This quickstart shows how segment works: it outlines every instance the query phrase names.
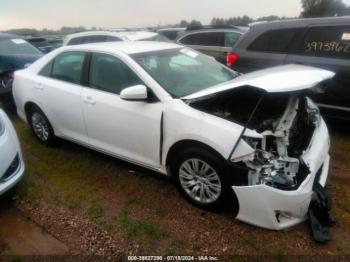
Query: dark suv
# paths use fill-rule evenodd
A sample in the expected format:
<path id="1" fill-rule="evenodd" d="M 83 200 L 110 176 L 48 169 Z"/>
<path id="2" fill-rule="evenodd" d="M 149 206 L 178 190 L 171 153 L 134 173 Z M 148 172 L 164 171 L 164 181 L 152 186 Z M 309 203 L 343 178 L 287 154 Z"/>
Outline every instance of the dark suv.
<path id="1" fill-rule="evenodd" d="M 227 56 L 227 65 L 237 71 L 243 73 L 251 72 L 258 69 L 285 64 L 303 64 L 326 69 L 336 72 L 335 78 L 331 81 L 325 84 L 323 93 L 317 94 L 313 98 L 319 105 L 323 113 L 327 116 L 350 120 L 350 17 L 336 17 L 332 18 L 325 18 L 305 19 L 271 22 L 264 22 L 251 25 L 249 31 L 237 42 L 232 51 Z"/>

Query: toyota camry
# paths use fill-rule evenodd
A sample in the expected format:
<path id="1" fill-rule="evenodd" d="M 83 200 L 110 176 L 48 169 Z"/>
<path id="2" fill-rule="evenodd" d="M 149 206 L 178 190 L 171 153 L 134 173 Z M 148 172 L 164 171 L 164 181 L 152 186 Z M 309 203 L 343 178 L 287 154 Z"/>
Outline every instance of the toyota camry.
<path id="1" fill-rule="evenodd" d="M 27 68 L 16 72 L 13 93 L 20 117 L 28 122 L 34 134 L 41 143 L 52 145 L 57 137 L 66 139 L 173 177 L 179 189 L 190 202 L 204 209 L 212 209 L 228 203 L 237 208 L 237 218 L 248 223 L 266 228 L 279 230 L 304 221 L 308 216 L 312 200 L 318 194 L 322 194 L 327 178 L 330 158 L 328 153 L 330 144 L 327 128 L 316 105 L 307 96 L 312 92 L 319 92 L 323 82 L 333 77 L 333 72 L 300 65 L 286 65 L 241 75 L 217 62 L 212 58 L 193 50 L 176 44 L 155 42 L 117 42 L 62 47 L 43 57 Z"/>

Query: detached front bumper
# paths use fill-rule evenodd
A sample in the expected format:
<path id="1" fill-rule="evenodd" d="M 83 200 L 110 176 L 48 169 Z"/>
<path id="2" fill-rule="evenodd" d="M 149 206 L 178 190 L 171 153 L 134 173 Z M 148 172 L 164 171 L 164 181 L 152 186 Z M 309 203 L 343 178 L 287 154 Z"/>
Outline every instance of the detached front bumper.
<path id="1" fill-rule="evenodd" d="M 20 181 L 23 176 L 25 168 L 18 138 L 12 124 L 4 112 L 0 110 L 0 117 L 5 124 L 5 131 L 0 137 L 0 196 L 6 192 L 16 185 Z"/>
<path id="2" fill-rule="evenodd" d="M 328 153 L 330 145 L 329 134 L 325 123 L 322 118 L 319 125 L 315 130 L 313 137 L 308 148 L 301 157 L 310 170 L 310 173 L 296 191 L 285 191 L 268 186 L 264 184 L 253 186 L 234 186 L 232 187 L 238 199 L 239 209 L 237 219 L 250 224 L 268 229 L 281 230 L 290 227 L 306 220 L 309 206 L 313 192 L 313 186 L 317 179 L 322 186 L 325 186 L 327 180 L 328 174 L 330 157 Z"/>

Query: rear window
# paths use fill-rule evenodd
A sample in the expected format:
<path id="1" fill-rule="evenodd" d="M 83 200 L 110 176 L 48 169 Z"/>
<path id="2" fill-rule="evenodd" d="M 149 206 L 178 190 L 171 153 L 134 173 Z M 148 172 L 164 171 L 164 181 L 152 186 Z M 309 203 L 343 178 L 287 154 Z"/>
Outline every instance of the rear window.
<path id="1" fill-rule="evenodd" d="M 68 45 L 76 45 L 83 44 L 85 41 L 86 37 L 76 37 L 78 38 L 74 38 L 70 40 L 67 44 Z"/>
<path id="2" fill-rule="evenodd" d="M 293 53 L 311 56 L 325 57 L 330 58 L 337 58 L 350 59 L 350 26 L 328 26 L 326 27 L 314 27 L 309 30 L 306 35 L 304 39 L 297 47 L 293 52 Z"/>
<path id="3" fill-rule="evenodd" d="M 197 33 L 191 34 L 186 36 L 180 40 L 180 43 L 187 45 L 211 46 L 220 46 L 220 47 L 224 46 L 224 32 L 209 32 L 205 33 Z"/>
<path id="4" fill-rule="evenodd" d="M 106 36 L 104 35 L 93 35 L 89 36 L 86 36 L 85 41 L 85 43 L 93 43 L 106 42 Z"/>
<path id="5" fill-rule="evenodd" d="M 304 29 L 282 29 L 280 30 L 274 30 L 266 32 L 259 36 L 248 48 L 249 51 L 266 52 L 268 52 L 287 53 L 289 45 L 290 45 L 296 35 Z"/>
<path id="6" fill-rule="evenodd" d="M 0 55 L 38 55 L 42 54 L 40 51 L 26 41 L 22 39 L 0 39 Z"/>

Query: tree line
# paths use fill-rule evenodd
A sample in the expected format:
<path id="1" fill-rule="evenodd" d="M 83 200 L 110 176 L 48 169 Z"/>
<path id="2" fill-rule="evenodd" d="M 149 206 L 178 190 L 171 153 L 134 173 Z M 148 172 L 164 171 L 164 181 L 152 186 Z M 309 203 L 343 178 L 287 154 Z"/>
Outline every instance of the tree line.
<path id="1" fill-rule="evenodd" d="M 350 15 L 350 6 L 348 6 L 341 0 L 301 0 L 302 7 L 302 11 L 299 18 L 309 18 L 322 17 L 341 16 Z M 271 21 L 289 19 L 295 19 L 299 17 L 281 17 L 274 15 L 262 17 L 254 19 L 246 15 L 241 16 L 237 16 L 228 18 L 218 18 L 214 17 L 211 22 L 212 25 L 225 25 L 246 26 L 251 23 L 255 22 L 264 21 Z"/>

